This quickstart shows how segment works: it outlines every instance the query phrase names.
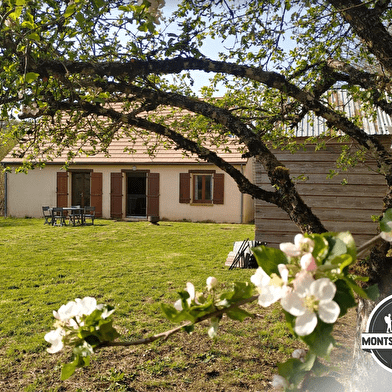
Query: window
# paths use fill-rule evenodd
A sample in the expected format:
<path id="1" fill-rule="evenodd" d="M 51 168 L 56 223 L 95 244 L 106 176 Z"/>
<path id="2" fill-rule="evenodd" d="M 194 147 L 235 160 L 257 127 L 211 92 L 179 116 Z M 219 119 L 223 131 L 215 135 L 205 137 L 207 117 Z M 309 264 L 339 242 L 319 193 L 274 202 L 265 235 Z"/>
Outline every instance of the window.
<path id="1" fill-rule="evenodd" d="M 224 173 L 217 173 L 213 170 L 205 171 L 195 170 L 191 170 L 186 173 L 180 173 L 180 189 L 179 202 L 188 204 L 192 203 L 197 204 L 223 204 L 224 198 Z"/>
<path id="2" fill-rule="evenodd" d="M 193 202 L 198 203 L 212 203 L 213 199 L 212 197 L 213 193 L 212 189 L 213 183 L 212 174 L 194 174 L 193 177 Z"/>

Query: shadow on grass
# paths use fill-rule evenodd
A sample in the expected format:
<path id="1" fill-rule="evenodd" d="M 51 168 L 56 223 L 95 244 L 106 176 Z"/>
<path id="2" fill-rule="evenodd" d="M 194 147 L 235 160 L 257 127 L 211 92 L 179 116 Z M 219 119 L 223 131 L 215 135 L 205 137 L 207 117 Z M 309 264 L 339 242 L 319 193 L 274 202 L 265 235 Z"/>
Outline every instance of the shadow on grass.
<path id="1" fill-rule="evenodd" d="M 27 217 L 23 219 L 19 218 L 7 217 L 0 217 L 0 227 L 24 227 L 31 226 L 44 225 L 44 218 L 31 218 Z M 85 225 L 75 225 L 75 226 L 67 224 L 61 227 L 78 228 L 96 226 L 101 227 L 108 226 L 108 223 L 105 222 L 105 220 L 98 220 L 100 221 L 95 220 L 94 225 L 89 224 Z M 55 227 L 60 227 L 58 226 L 52 226 Z M 51 225 L 46 225 L 49 227 Z"/>

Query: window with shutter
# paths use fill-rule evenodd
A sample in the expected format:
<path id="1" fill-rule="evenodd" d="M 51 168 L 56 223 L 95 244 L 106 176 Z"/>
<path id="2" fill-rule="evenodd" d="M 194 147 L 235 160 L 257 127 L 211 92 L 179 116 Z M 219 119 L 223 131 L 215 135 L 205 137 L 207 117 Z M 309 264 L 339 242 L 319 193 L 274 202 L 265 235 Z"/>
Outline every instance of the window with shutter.
<path id="1" fill-rule="evenodd" d="M 200 170 L 191 170 L 187 173 L 180 173 L 180 196 L 179 200 L 181 203 L 207 204 L 224 204 L 224 173 L 217 173 L 213 170 L 202 171 Z"/>

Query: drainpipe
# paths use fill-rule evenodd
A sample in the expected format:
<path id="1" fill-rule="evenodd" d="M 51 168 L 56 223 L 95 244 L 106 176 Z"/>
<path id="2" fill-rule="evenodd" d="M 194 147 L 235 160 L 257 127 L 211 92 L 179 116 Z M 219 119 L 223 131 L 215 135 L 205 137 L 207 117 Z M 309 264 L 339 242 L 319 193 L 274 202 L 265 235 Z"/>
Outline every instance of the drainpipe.
<path id="1" fill-rule="evenodd" d="M 242 192 L 240 192 L 240 222 L 242 225 L 243 221 L 243 214 L 244 200 L 244 196 Z M 241 174 L 243 174 L 243 164 L 241 164 Z"/>
<path id="2" fill-rule="evenodd" d="M 7 215 L 7 209 L 8 191 L 8 174 L 5 170 L 4 175 L 4 216 L 6 219 Z M 5 166 L 3 163 L 3 168 L 5 168 Z"/>

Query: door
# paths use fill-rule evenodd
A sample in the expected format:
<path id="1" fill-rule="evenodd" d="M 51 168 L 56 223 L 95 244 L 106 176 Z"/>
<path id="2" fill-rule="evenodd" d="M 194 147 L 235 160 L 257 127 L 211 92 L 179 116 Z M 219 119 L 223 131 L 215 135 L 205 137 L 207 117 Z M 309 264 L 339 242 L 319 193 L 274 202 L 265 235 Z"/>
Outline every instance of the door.
<path id="1" fill-rule="evenodd" d="M 72 205 L 78 205 L 82 207 L 90 206 L 90 172 L 73 172 L 72 175 L 72 202 L 71 200 Z"/>
<path id="2" fill-rule="evenodd" d="M 146 201 L 147 179 L 145 172 L 133 172 L 127 174 L 127 197 L 126 216 L 138 216 L 147 217 L 147 205 Z"/>

